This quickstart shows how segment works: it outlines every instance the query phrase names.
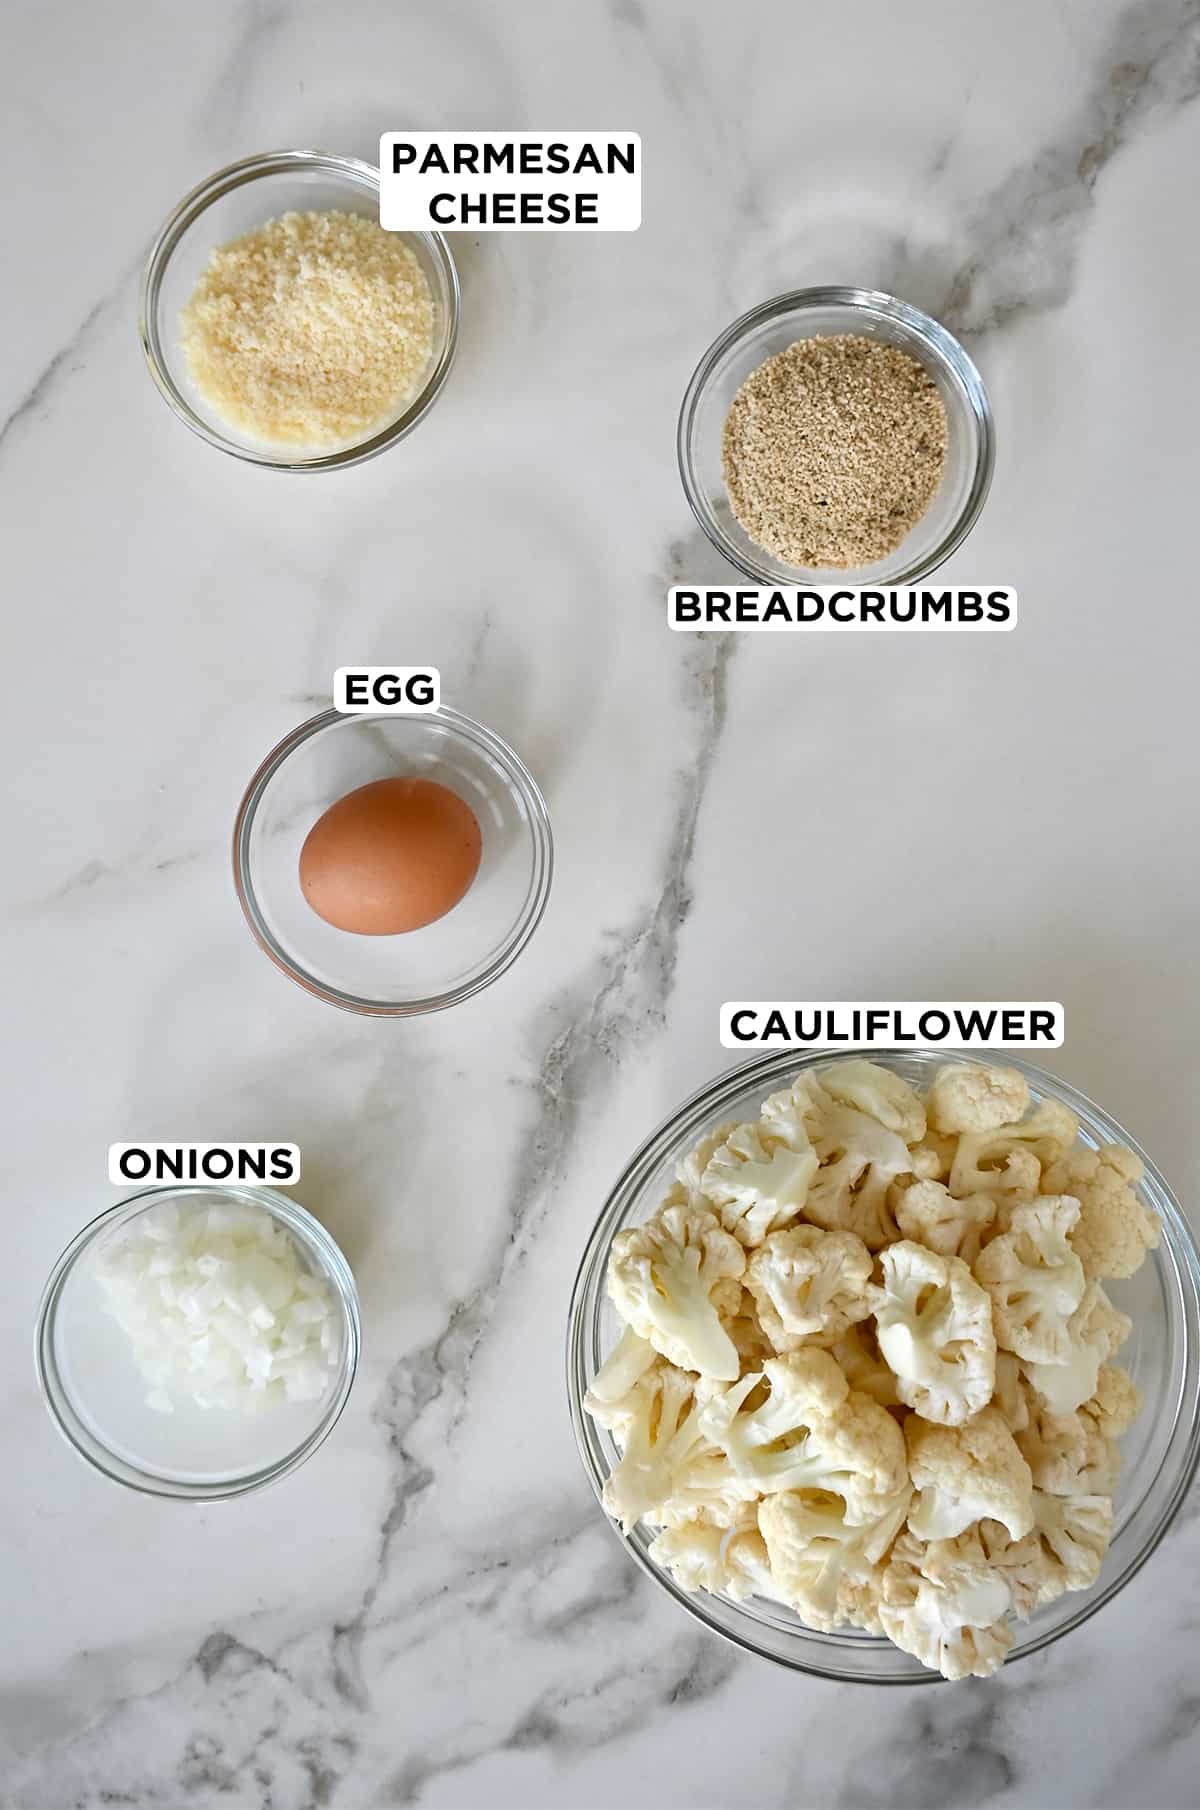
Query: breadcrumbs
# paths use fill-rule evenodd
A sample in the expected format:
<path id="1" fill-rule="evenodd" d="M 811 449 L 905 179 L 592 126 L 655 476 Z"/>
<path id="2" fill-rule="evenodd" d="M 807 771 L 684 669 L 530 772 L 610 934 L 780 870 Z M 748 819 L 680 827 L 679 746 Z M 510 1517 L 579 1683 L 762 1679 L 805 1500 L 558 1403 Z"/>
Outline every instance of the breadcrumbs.
<path id="1" fill-rule="evenodd" d="M 917 360 L 893 345 L 854 334 L 802 339 L 758 366 L 741 386 L 728 412 L 723 435 L 723 472 L 733 514 L 753 541 L 782 561 L 797 567 L 856 567 L 868 565 L 894 550 L 928 509 L 942 479 L 947 442 L 947 417 L 936 383 Z"/>
<path id="2" fill-rule="evenodd" d="M 336 211 L 290 212 L 214 250 L 181 319 L 181 341 L 193 382 L 210 406 L 231 425 L 266 442 L 328 448 L 362 440 L 399 414 L 416 393 L 431 356 L 434 305 L 426 277 L 411 247 L 369 217 Z"/>

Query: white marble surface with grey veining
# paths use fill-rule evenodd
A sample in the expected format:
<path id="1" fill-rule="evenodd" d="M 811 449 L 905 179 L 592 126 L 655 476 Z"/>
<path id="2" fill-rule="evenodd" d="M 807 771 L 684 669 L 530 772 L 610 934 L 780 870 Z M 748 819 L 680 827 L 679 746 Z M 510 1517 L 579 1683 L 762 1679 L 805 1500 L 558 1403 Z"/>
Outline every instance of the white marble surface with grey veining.
<path id="1" fill-rule="evenodd" d="M 788 1675 L 718 1644 L 651 1587 L 605 1528 L 578 1465 L 563 1398 L 562 1327 L 574 1268 L 601 1196 L 633 1145 L 683 1095 L 724 1065 L 716 1019 L 723 998 L 1061 998 L 1069 1021 L 1057 1066 L 1136 1131 L 1192 1200 L 1198 1130 L 1196 462 L 1200 7 L 1195 0 L 795 3 L 215 0 L 203 8 L 69 3 L 9 11 L 3 74 L 8 170 L 0 469 L 6 584 L 4 893 L 7 1231 L 0 1360 L 6 1474 L 0 1509 L 0 1799 L 15 1810 L 426 1806 L 659 1810 L 810 1806 L 1179 1807 L 1197 1802 L 1200 1525 L 1195 1499 L 1147 1570 L 1079 1634 L 983 1685 L 876 1694 Z M 170 418 L 143 370 L 134 328 L 137 271 L 160 217 L 202 175 L 245 152 L 298 143 L 370 155 L 381 130 L 408 126 L 636 127 L 644 137 L 646 215 L 639 235 L 458 238 L 465 297 L 461 356 L 444 399 L 412 441 L 360 470 L 301 482 L 255 472 L 208 449 Z M 682 638 L 664 629 L 665 584 L 724 575 L 691 524 L 674 468 L 673 419 L 694 359 L 735 313 L 783 287 L 835 280 L 893 289 L 961 329 L 988 378 L 1000 431 L 996 481 L 981 523 L 945 576 L 1017 585 L 1024 619 L 1010 637 Z M 245 1502 L 191 1510 L 128 1495 L 85 1470 L 52 1432 L 31 1379 L 30 1331 L 41 1282 L 63 1243 L 106 1202 L 106 1145 L 129 1137 L 301 1137 L 305 1202 L 329 1222 L 359 1272 L 367 1334 L 360 1380 L 338 1431 L 302 1472 Z M 452 1014 L 395 1025 L 340 1016 L 285 983 L 246 937 L 226 871 L 230 820 L 247 775 L 280 734 L 321 702 L 339 662 L 434 659 L 450 699 L 516 743 L 549 794 L 560 864 L 548 918 L 506 979 Z"/>

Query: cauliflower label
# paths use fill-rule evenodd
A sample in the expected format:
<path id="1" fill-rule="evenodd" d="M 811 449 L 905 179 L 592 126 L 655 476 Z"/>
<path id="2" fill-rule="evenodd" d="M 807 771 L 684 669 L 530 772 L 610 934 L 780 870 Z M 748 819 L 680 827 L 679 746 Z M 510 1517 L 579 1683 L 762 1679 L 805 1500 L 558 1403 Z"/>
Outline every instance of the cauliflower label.
<path id="1" fill-rule="evenodd" d="M 838 1044 L 972 1048 L 977 1049 L 1042 1049 L 1062 1047 L 1065 1013 L 1058 1002 L 958 1002 L 838 1003 L 738 1001 L 722 1004 L 719 1025 L 721 1042 L 726 1049 L 825 1046 Z M 826 1078 L 835 1071 L 831 1068 L 822 1072 Z"/>

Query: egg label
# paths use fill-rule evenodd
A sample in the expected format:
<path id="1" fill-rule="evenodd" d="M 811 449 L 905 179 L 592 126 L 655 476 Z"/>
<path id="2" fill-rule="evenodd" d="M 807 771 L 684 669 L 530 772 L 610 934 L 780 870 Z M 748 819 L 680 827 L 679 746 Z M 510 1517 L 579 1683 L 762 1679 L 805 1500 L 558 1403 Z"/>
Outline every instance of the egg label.
<path id="1" fill-rule="evenodd" d="M 1065 1013 L 1057 1002 L 911 1002 L 883 1003 L 725 1002 L 720 1013 L 720 1041 L 726 1049 L 885 1045 L 890 1048 L 912 1046 L 980 1049 L 1059 1048 L 1065 1039 Z"/>
<path id="2" fill-rule="evenodd" d="M 440 706 L 440 672 L 434 667 L 404 667 L 365 666 L 338 668 L 334 675 L 333 708 L 343 714 L 415 713 L 437 711 Z"/>
<path id="3" fill-rule="evenodd" d="M 114 1142 L 108 1149 L 108 1180 L 117 1187 L 132 1183 L 159 1184 L 183 1182 L 200 1182 L 234 1184 L 266 1182 L 288 1184 L 299 1182 L 301 1169 L 299 1145 L 289 1143 L 184 1143 Z"/>

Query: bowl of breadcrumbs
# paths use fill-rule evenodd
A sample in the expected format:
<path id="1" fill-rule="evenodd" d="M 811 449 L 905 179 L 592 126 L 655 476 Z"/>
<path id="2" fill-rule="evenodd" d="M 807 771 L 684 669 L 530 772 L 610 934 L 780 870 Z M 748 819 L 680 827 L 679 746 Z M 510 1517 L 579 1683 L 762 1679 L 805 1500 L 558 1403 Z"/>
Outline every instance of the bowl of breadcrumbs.
<path id="1" fill-rule="evenodd" d="M 385 232 L 378 223 L 379 172 L 367 163 L 314 151 L 286 151 L 251 157 L 219 172 L 190 193 L 168 219 L 151 252 L 143 282 L 140 327 L 147 362 L 159 389 L 176 414 L 209 443 L 250 462 L 284 470 L 330 470 L 361 462 L 403 439 L 427 414 L 450 370 L 457 338 L 459 291 L 454 261 L 441 234 Z"/>
<path id="2" fill-rule="evenodd" d="M 994 461 L 994 435 L 987 395 L 975 365 L 951 333 L 915 307 L 882 293 L 841 287 L 801 290 L 772 299 L 742 316 L 710 347 L 692 377 L 682 406 L 678 434 L 680 472 L 689 503 L 709 540 L 732 564 L 757 583 L 775 585 L 833 582 L 909 584 L 931 572 L 962 542 L 983 507 Z"/>

